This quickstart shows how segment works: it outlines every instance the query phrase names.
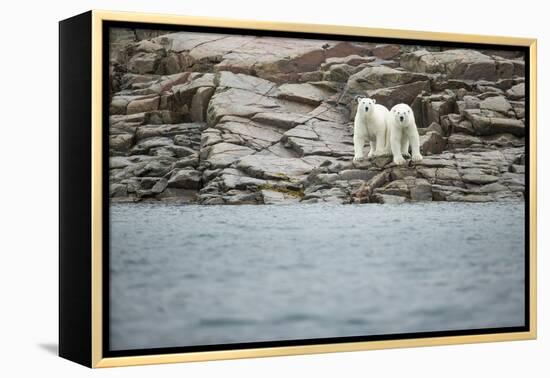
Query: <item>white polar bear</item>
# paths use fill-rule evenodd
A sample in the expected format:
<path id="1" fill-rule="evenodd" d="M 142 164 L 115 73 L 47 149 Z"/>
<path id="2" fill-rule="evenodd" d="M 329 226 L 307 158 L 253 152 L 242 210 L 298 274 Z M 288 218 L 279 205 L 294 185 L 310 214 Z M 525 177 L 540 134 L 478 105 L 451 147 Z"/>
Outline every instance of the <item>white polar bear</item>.
<path id="1" fill-rule="evenodd" d="M 386 117 L 389 112 L 385 106 L 376 104 L 376 100 L 362 97 L 357 97 L 358 105 L 354 123 L 354 161 L 359 161 L 364 159 L 364 145 L 367 140 L 370 144 L 370 149 L 368 157 L 374 157 L 389 154 L 389 150 L 387 146 L 387 138 Z"/>
<path id="2" fill-rule="evenodd" d="M 405 161 L 404 157 L 409 159 L 409 143 L 412 151 L 412 162 L 418 162 L 422 160 L 422 155 L 420 154 L 419 135 L 412 110 L 407 104 L 396 104 L 387 115 L 386 123 L 389 133 L 389 141 L 394 163 L 398 165 L 403 165 Z"/>

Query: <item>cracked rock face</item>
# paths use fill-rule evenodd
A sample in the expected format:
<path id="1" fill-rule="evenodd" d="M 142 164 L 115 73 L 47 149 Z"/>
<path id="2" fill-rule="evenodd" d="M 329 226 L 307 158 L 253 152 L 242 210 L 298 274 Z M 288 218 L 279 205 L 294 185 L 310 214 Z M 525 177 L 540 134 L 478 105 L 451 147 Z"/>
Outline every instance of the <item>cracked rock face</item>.
<path id="1" fill-rule="evenodd" d="M 171 201 L 212 205 L 220 204 L 353 203 L 399 203 L 415 201 L 451 201 L 474 202 L 523 200 L 525 193 L 525 71 L 523 54 L 507 51 L 448 49 L 434 47 L 216 34 L 118 29 L 112 33 L 110 43 L 110 123 L 109 127 L 110 195 L 113 201 Z M 389 107 L 402 102 L 412 107 L 419 130 L 423 162 L 396 167 L 389 156 L 353 163 L 353 123 L 356 95 L 368 96 Z"/>

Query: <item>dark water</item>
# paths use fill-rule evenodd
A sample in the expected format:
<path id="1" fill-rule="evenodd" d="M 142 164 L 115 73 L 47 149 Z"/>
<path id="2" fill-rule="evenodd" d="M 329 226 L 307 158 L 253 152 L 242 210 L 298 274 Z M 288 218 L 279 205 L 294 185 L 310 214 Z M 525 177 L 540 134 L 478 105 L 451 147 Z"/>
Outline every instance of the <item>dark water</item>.
<path id="1" fill-rule="evenodd" d="M 430 203 L 398 205 L 345 205 L 237 206 L 189 206 L 146 204 L 117 204 L 111 206 L 111 349 L 128 349 L 349 336 L 513 326 L 522 326 L 524 321 L 524 203 L 479 204 Z"/>

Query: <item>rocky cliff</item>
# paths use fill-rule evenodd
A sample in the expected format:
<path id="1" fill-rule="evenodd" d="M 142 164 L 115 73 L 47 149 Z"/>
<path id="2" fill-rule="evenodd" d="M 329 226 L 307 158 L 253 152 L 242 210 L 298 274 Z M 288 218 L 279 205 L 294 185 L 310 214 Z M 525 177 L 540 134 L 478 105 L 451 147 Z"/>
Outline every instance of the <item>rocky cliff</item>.
<path id="1" fill-rule="evenodd" d="M 328 202 L 343 203 L 364 202 L 397 203 L 408 201 L 465 201 L 474 202 L 520 200 L 524 199 L 525 91 L 523 54 L 507 51 L 444 49 L 431 47 L 179 32 L 175 33 L 119 31 L 111 35 L 110 78 L 110 195 L 115 201 L 162 200 L 208 204 L 254 204 Z M 420 164 L 396 167 L 388 157 L 353 164 L 352 128 L 355 95 L 366 95 L 389 107 L 404 101 L 413 108 L 419 129 L 424 160 Z"/>

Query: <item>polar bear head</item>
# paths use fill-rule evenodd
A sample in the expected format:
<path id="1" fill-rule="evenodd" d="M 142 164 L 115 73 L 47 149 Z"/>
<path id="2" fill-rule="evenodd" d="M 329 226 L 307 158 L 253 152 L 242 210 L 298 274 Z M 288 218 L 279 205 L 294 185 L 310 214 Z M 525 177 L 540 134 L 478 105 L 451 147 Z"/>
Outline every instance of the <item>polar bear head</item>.
<path id="1" fill-rule="evenodd" d="M 358 97 L 357 99 L 358 105 L 358 109 L 363 112 L 367 113 L 373 111 L 376 101 L 377 100 L 365 97 Z"/>
<path id="2" fill-rule="evenodd" d="M 397 124 L 401 124 L 405 125 L 409 124 L 411 120 L 414 121 L 414 116 L 412 110 L 408 105 L 402 103 L 394 106 L 391 110 L 391 114 Z"/>

